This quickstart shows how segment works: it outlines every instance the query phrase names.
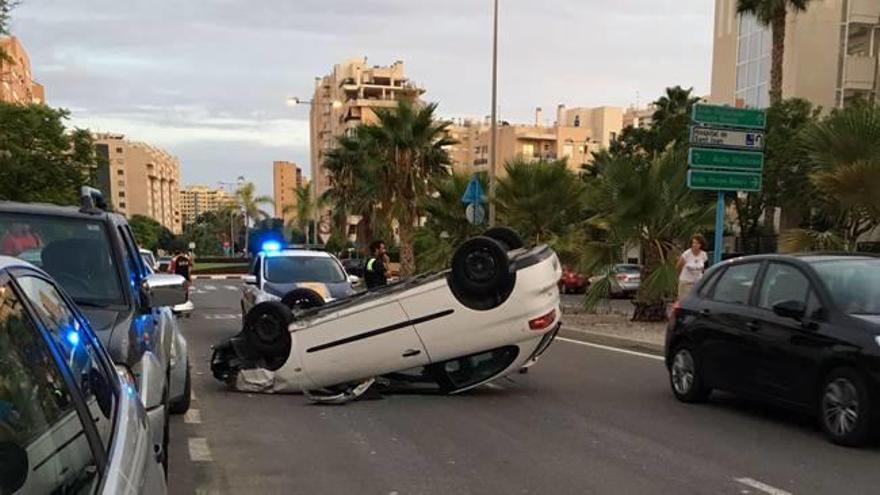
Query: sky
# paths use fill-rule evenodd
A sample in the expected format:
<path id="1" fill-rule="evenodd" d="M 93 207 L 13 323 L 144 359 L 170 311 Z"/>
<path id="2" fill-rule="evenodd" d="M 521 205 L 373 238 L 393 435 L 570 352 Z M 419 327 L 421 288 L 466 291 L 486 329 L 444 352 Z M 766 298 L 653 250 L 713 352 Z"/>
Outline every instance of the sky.
<path id="1" fill-rule="evenodd" d="M 12 30 L 30 54 L 34 77 L 45 86 L 48 104 L 71 110 L 70 126 L 127 134 L 127 138 L 162 146 L 181 160 L 182 183 L 215 186 L 243 175 L 265 194 L 272 194 L 272 160 L 294 160 L 309 174 L 308 106 L 286 106 L 287 96 L 311 97 L 315 78 L 329 73 L 334 64 L 365 55 L 371 64 L 386 65 L 402 59 L 409 78 L 426 88 L 425 100 L 438 103 L 442 117 L 482 117 L 490 113 L 492 0 L 25 0 L 13 13 Z M 543 107 L 546 121 L 554 118 L 556 105 L 586 106 L 646 104 L 661 95 L 665 87 L 681 84 L 704 96 L 709 91 L 714 1 L 705 0 L 500 0 L 499 31 L 499 118 L 512 122 L 533 122 L 535 107 Z"/>

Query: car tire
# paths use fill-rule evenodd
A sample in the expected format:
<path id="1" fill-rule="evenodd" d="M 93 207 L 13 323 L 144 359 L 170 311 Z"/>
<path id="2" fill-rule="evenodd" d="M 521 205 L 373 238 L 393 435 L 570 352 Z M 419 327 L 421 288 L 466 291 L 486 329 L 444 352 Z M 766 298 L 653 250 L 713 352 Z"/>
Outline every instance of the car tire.
<path id="1" fill-rule="evenodd" d="M 507 251 L 523 248 L 524 244 L 521 238 L 517 232 L 510 228 L 502 226 L 487 229 L 482 235 L 491 239 L 494 239 L 507 248 Z"/>
<path id="2" fill-rule="evenodd" d="M 322 296 L 313 290 L 305 288 L 298 288 L 289 292 L 282 298 L 281 302 L 291 310 L 303 310 L 323 306 L 325 302 Z"/>
<path id="3" fill-rule="evenodd" d="M 819 398 L 819 418 L 822 429 L 830 441 L 839 445 L 853 447 L 863 446 L 871 440 L 873 435 L 873 429 L 876 415 L 872 408 L 871 397 L 862 374 L 853 368 L 844 367 L 832 370 L 823 380 Z"/>
<path id="4" fill-rule="evenodd" d="M 510 271 L 510 263 L 506 250 L 497 240 L 482 236 L 477 236 L 466 241 L 456 249 L 452 261 L 451 280 L 458 292 L 467 297 L 481 298 L 507 292 L 512 288 L 514 278 Z"/>
<path id="5" fill-rule="evenodd" d="M 670 385 L 675 396 L 679 401 L 687 403 L 698 403 L 705 402 L 711 394 L 711 389 L 705 386 L 701 366 L 701 361 L 699 356 L 689 344 L 676 346 L 669 368 Z"/>
<path id="6" fill-rule="evenodd" d="M 189 410 L 191 403 L 191 369 L 188 364 L 186 370 L 183 394 L 181 398 L 171 403 L 171 413 L 177 415 L 184 414 Z"/>
<path id="7" fill-rule="evenodd" d="M 288 327 L 293 321 L 293 313 L 285 304 L 275 301 L 267 301 L 255 305 L 247 314 L 244 319 L 243 332 L 246 340 L 250 347 L 259 354 L 267 358 L 286 356 L 290 355 L 291 339 Z"/>

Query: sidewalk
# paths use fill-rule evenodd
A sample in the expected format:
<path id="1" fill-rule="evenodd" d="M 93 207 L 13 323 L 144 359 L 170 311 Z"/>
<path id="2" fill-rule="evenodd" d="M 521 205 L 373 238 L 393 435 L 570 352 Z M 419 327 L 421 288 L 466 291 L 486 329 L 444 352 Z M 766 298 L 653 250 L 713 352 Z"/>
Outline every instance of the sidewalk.
<path id="1" fill-rule="evenodd" d="M 564 310 L 562 321 L 564 325 L 559 335 L 589 342 L 659 355 L 663 355 L 666 329 L 666 323 L 643 323 L 630 321 L 629 317 L 616 314 L 598 314 L 574 313 Z"/>

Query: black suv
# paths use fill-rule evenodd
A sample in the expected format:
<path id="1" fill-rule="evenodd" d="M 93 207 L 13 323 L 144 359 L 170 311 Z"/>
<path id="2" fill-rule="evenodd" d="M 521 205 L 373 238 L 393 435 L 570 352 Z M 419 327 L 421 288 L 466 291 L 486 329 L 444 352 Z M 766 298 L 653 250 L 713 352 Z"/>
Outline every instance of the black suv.
<path id="1" fill-rule="evenodd" d="M 816 414 L 824 431 L 832 441 L 846 445 L 859 445 L 867 442 L 880 427 L 880 314 L 880 258 L 867 255 L 829 255 L 814 254 L 795 256 L 770 255 L 746 257 L 723 263 L 711 269 L 692 293 L 674 308 L 666 340 L 666 358 L 673 394 L 685 403 L 706 400 L 714 388 L 771 401 Z"/>
<path id="2" fill-rule="evenodd" d="M 168 413 L 185 413 L 190 403 L 190 381 L 186 342 L 180 333 L 169 306 L 186 302 L 187 294 L 183 278 L 175 275 L 149 274 L 143 263 L 133 235 L 124 216 L 103 211 L 101 194 L 84 187 L 82 208 L 37 204 L 0 202 L 0 255 L 14 256 L 42 268 L 60 284 L 79 307 L 115 362 L 125 367 L 138 385 L 138 391 L 148 415 L 156 453 L 167 464 Z"/>

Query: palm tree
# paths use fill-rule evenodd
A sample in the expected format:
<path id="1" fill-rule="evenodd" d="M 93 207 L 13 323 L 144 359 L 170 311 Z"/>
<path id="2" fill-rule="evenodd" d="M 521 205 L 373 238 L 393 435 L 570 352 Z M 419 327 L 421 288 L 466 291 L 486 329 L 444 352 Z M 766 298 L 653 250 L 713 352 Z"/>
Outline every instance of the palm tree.
<path id="1" fill-rule="evenodd" d="M 247 253 L 248 247 L 248 231 L 251 221 L 272 216 L 260 208 L 263 205 L 269 205 L 273 204 L 272 198 L 267 196 L 257 196 L 255 185 L 251 182 L 247 182 L 240 186 L 235 193 L 238 204 L 245 216 L 244 222 L 245 228 L 245 250 Z"/>
<path id="2" fill-rule="evenodd" d="M 420 205 L 429 192 L 429 181 L 434 177 L 447 173 L 451 161 L 446 147 L 456 142 L 448 137 L 449 122 L 435 120 L 436 104 L 417 105 L 405 100 L 399 102 L 395 109 L 380 109 L 376 111 L 377 123 L 362 125 L 363 138 L 367 139 L 375 162 L 375 168 L 371 167 L 377 186 L 377 198 L 381 207 L 380 214 L 386 220 L 395 219 L 398 224 L 400 255 L 400 274 L 405 277 L 413 274 L 415 269 L 414 246 L 414 235 L 420 216 Z"/>
<path id="3" fill-rule="evenodd" d="M 783 68 L 787 14 L 790 9 L 793 13 L 805 12 L 812 0 L 737 0 L 737 11 L 741 14 L 750 14 L 755 16 L 760 24 L 771 29 L 772 33 L 772 41 L 770 87 L 769 95 L 771 105 L 782 100 Z"/>
<path id="4" fill-rule="evenodd" d="M 416 232 L 415 240 L 417 268 L 420 272 L 443 269 L 449 266 L 455 247 L 469 238 L 479 234 L 483 229 L 469 223 L 465 216 L 465 206 L 461 201 L 470 181 L 470 176 L 458 174 L 433 178 L 431 184 L 432 194 L 423 199 L 422 209 L 427 219 L 425 225 Z M 487 179 L 483 173 L 479 178 L 485 190 Z"/>
<path id="5" fill-rule="evenodd" d="M 310 238 L 310 226 L 315 212 L 320 206 L 320 199 L 316 202 L 311 192 L 311 187 L 307 186 L 297 186 L 293 188 L 294 196 L 294 204 L 284 206 L 282 214 L 286 217 L 292 213 L 293 218 L 287 228 L 296 228 L 305 235 L 307 244 Z"/>

